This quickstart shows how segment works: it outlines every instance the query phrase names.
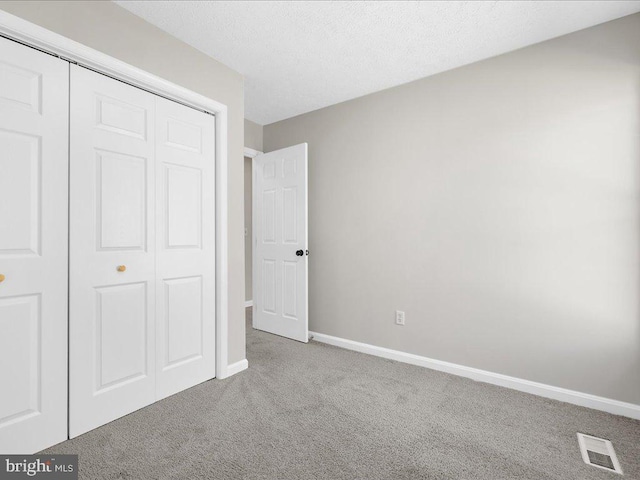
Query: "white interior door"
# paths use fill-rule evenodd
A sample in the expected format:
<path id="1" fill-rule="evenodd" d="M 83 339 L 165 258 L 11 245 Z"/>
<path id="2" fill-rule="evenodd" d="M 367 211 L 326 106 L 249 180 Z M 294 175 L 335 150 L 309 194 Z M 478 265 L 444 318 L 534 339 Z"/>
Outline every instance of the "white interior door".
<path id="1" fill-rule="evenodd" d="M 67 286 L 68 88 L 68 63 L 49 55 L 5 39 L 0 39 L 0 195 L 0 355 L 0 453 L 32 453 L 67 439 Z"/>
<path id="2" fill-rule="evenodd" d="M 162 398 L 215 377 L 215 144 L 215 117 L 158 97 L 156 101 L 156 158 L 157 162 L 156 199 L 157 210 L 156 221 L 157 283 L 156 292 L 157 352 L 156 356 L 157 398 Z"/>
<path id="3" fill-rule="evenodd" d="M 155 401 L 155 248 L 155 190 L 154 133 L 155 97 L 149 93 L 78 66 L 71 65 L 70 200 L 70 436 L 74 437 Z"/>
<path id="4" fill-rule="evenodd" d="M 307 184 L 307 143 L 299 145 L 256 156 L 253 161 L 253 291 L 254 295 L 253 312 L 253 327 L 258 329 L 308 343 L 308 317 Z"/>

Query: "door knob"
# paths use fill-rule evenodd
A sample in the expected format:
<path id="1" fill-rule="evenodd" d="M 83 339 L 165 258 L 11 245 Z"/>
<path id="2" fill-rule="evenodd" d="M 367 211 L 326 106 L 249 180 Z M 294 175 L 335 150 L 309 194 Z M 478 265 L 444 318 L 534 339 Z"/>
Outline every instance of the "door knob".
<path id="1" fill-rule="evenodd" d="M 304 251 L 302 250 L 297 250 L 296 253 L 297 256 L 302 256 L 304 255 Z"/>
<path id="2" fill-rule="evenodd" d="M 119 272 L 123 272 L 126 271 L 126 266 L 124 265 L 120 265 L 117 267 L 117 271 Z"/>
<path id="3" fill-rule="evenodd" d="M 5 276 L 4 274 L 0 274 L 0 283 L 4 281 L 6 277 Z"/>

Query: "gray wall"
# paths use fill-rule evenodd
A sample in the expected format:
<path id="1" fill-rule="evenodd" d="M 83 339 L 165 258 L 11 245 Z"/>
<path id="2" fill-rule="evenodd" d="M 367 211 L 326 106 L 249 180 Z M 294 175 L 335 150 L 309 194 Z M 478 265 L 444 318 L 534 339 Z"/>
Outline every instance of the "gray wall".
<path id="1" fill-rule="evenodd" d="M 244 146 L 255 150 L 262 151 L 263 147 L 263 126 L 246 119 L 244 121 L 244 137 L 245 141 Z"/>
<path id="2" fill-rule="evenodd" d="M 245 157 L 244 162 L 244 213 L 245 237 L 245 300 L 252 300 L 252 196 L 252 159 Z M 251 148 L 258 151 L 263 151 L 263 126 L 246 119 L 244 121 L 245 130 L 244 133 L 245 143 L 245 147 Z"/>
<path id="3" fill-rule="evenodd" d="M 635 15 L 399 87 L 266 126 L 263 134 L 266 152 L 303 142 L 309 142 L 310 264 L 310 330 L 597 395 L 640 404 L 640 15 Z M 406 310 L 406 327 L 394 326 L 394 310 Z"/>
<path id="4" fill-rule="evenodd" d="M 67 37 L 227 105 L 229 117 L 228 139 L 229 143 L 229 198 L 229 343 L 228 361 L 233 363 L 245 359 L 244 285 L 243 212 L 243 159 L 244 128 L 243 79 L 241 75 L 111 2 L 63 1 L 40 1 L 36 2 L 0 2 L 0 9 L 4 10 Z"/>

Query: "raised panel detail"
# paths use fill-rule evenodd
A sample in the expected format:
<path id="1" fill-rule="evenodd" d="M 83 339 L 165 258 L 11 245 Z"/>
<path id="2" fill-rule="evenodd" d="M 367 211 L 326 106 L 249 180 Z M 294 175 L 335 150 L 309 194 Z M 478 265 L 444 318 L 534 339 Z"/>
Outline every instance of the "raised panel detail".
<path id="1" fill-rule="evenodd" d="M 275 243 L 276 240 L 275 235 L 276 228 L 275 224 L 276 220 L 276 190 L 267 190 L 263 192 L 263 199 L 262 203 L 263 211 L 262 219 L 263 217 L 262 240 L 263 243 Z"/>
<path id="2" fill-rule="evenodd" d="M 297 234 L 297 187 L 285 187 L 283 190 L 283 221 L 282 225 L 283 229 L 283 243 L 287 244 L 290 243 L 298 243 Z"/>
<path id="3" fill-rule="evenodd" d="M 0 204 L 0 256 L 17 254 L 40 255 L 41 205 L 41 150 L 39 137 L 21 134 L 0 129 L 0 190 L 2 197 Z"/>
<path id="4" fill-rule="evenodd" d="M 0 298 L 0 364 L 8 368 L 0 368 L 0 382 L 3 392 L 0 396 L 0 428 L 8 424 L 23 420 L 27 417 L 39 414 L 41 399 L 41 368 L 40 361 L 41 339 L 41 311 L 39 295 L 25 295 L 20 296 Z"/>
<path id="5" fill-rule="evenodd" d="M 294 261 L 284 261 L 283 264 L 283 316 L 290 318 L 297 319 L 297 271 L 298 263 Z"/>
<path id="6" fill-rule="evenodd" d="M 269 162 L 271 163 L 265 163 L 263 166 L 263 179 L 267 180 L 271 179 L 275 179 L 276 173 L 276 167 L 274 162 Z"/>
<path id="7" fill-rule="evenodd" d="M 295 178 L 297 174 L 297 163 L 296 159 L 283 159 L 283 165 L 282 170 L 284 179 Z"/>
<path id="8" fill-rule="evenodd" d="M 165 164 L 166 191 L 165 195 L 166 201 L 166 216 L 165 225 L 166 231 L 165 235 L 167 248 L 200 248 L 201 244 L 202 218 L 201 214 L 202 204 L 202 189 L 201 169 Z"/>
<path id="9" fill-rule="evenodd" d="M 148 325 L 147 310 L 147 287 L 146 282 L 100 287 L 96 288 L 96 323 L 95 327 L 96 355 L 95 363 L 96 367 L 96 392 L 112 389 L 124 384 L 146 376 L 147 372 L 146 358 L 147 346 L 146 342 Z"/>
<path id="10" fill-rule="evenodd" d="M 0 62 L 0 100 L 7 106 L 19 108 L 37 113 L 41 113 L 41 103 L 42 75 L 4 62 Z"/>
<path id="11" fill-rule="evenodd" d="M 145 250 L 147 221 L 146 212 L 146 186 L 147 182 L 146 159 L 127 155 L 101 151 L 97 151 L 97 203 L 98 249 L 109 250 Z"/>
<path id="12" fill-rule="evenodd" d="M 164 370 L 202 357 L 203 344 L 202 276 L 178 278 L 165 280 L 165 361 Z"/>
<path id="13" fill-rule="evenodd" d="M 200 126 L 187 123 L 173 119 L 168 119 L 167 124 L 167 138 L 166 145 L 194 152 L 201 153 L 202 147 L 202 130 Z"/>
<path id="14" fill-rule="evenodd" d="M 276 264 L 275 260 L 267 259 L 263 259 L 262 266 L 262 289 L 263 295 L 262 308 L 263 312 L 275 314 L 276 312 Z"/>
<path id="15" fill-rule="evenodd" d="M 145 109 L 139 106 L 129 104 L 116 99 L 100 95 L 96 96 L 96 126 L 101 129 L 116 133 L 146 140 L 147 120 L 147 113 Z"/>

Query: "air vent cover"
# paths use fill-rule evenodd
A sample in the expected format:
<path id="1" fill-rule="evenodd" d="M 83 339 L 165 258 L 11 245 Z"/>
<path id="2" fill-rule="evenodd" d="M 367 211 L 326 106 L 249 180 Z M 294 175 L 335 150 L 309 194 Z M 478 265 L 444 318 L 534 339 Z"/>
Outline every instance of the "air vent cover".
<path id="1" fill-rule="evenodd" d="M 580 433 L 577 434 L 583 461 L 588 464 L 602 469 L 621 474 L 623 473 L 614 450 L 612 443 L 608 440 L 603 439 Z"/>

